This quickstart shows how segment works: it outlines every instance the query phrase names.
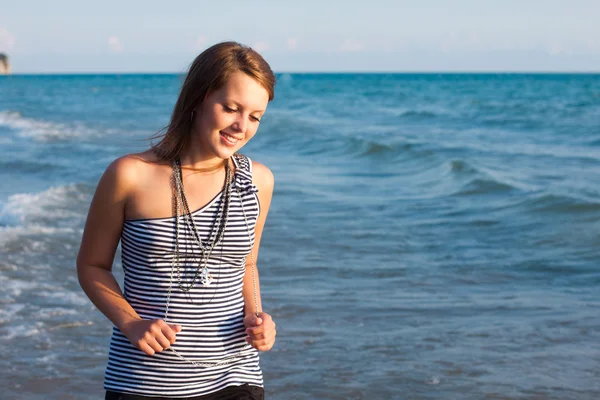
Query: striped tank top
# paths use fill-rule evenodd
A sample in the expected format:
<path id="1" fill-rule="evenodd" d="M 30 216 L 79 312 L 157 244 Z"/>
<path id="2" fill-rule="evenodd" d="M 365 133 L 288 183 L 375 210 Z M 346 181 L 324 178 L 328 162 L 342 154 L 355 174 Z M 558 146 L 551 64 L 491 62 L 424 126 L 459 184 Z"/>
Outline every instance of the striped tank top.
<path id="1" fill-rule="evenodd" d="M 132 345 L 126 337 L 114 326 L 104 382 L 105 390 L 149 396 L 174 397 L 193 397 L 216 392 L 226 387 L 246 384 L 262 386 L 263 380 L 257 351 L 245 342 L 244 303 L 242 292 L 246 256 L 250 253 L 254 240 L 254 229 L 259 213 L 258 190 L 252 183 L 252 164 L 249 158 L 238 154 L 232 157 L 235 165 L 228 221 L 223 239 L 214 249 L 208 261 L 208 268 L 214 279 L 207 288 L 197 282 L 187 294 L 179 288 L 177 274 L 174 270 L 168 311 L 167 324 L 181 324 L 182 329 L 172 347 L 180 355 L 197 363 L 219 365 L 197 366 L 167 349 L 150 357 Z M 124 273 L 124 296 L 142 319 L 163 319 L 170 285 L 175 239 L 175 217 L 160 218 L 125 220 L 121 238 L 121 250 Z M 179 254 L 182 284 L 188 287 L 199 264 L 199 249 L 191 232 L 180 217 L 179 228 Z M 191 213 L 203 241 L 208 239 L 220 203 L 224 197 L 222 191 L 206 205 Z M 224 364 L 222 360 L 235 360 Z"/>

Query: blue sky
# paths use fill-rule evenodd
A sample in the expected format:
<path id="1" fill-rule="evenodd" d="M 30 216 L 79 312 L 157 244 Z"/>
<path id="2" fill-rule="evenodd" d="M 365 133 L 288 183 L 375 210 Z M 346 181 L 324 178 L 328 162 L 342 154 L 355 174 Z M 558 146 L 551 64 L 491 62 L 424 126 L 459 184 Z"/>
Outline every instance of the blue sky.
<path id="1" fill-rule="evenodd" d="M 494 1 L 490 0 L 349 1 L 201 1 L 109 0 L 93 2 L 84 1 L 48 0 L 9 1 L 0 0 L 0 52 L 9 53 L 14 73 L 91 72 L 183 72 L 197 54 L 211 44 L 224 40 L 235 40 L 252 46 L 261 52 L 276 72 L 353 71 L 600 71 L 600 1 L 596 0 L 519 0 Z"/>

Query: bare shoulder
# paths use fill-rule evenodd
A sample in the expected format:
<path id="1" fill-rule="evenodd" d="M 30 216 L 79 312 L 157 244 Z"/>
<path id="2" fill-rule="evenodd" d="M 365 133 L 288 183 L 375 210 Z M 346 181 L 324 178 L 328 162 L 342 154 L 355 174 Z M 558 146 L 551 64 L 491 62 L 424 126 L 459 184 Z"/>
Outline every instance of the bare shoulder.
<path id="1" fill-rule="evenodd" d="M 148 151 L 147 152 L 130 154 L 120 157 L 115 160 L 108 166 L 102 179 L 110 181 L 117 190 L 125 192 L 130 192 L 134 190 L 136 186 L 148 173 L 149 169 L 156 165 L 156 156 Z"/>
<path id="2" fill-rule="evenodd" d="M 252 174 L 254 183 L 259 189 L 259 191 L 265 191 L 272 192 L 274 185 L 274 176 L 272 172 L 268 167 L 261 163 L 252 160 Z"/>
<path id="3" fill-rule="evenodd" d="M 125 194 L 130 191 L 135 187 L 135 183 L 139 173 L 140 162 L 136 158 L 131 155 L 125 155 L 114 160 L 107 168 L 100 182 L 99 188 L 103 186 L 103 183 L 111 187 L 116 191 Z"/>
<path id="4" fill-rule="evenodd" d="M 271 170 L 263 164 L 253 161 L 252 164 L 252 179 L 254 184 L 258 190 L 258 199 L 260 206 L 260 215 L 257 227 L 261 233 L 264 223 L 269 210 L 272 198 L 274 186 L 274 176 Z"/>

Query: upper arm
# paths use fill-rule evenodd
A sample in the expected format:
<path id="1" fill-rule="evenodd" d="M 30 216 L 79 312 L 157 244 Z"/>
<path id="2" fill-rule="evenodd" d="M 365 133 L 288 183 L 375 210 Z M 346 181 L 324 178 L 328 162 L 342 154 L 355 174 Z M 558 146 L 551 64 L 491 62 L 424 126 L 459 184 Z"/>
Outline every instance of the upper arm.
<path id="1" fill-rule="evenodd" d="M 125 207 L 132 191 L 136 176 L 136 159 L 126 156 L 114 161 L 105 171 L 98 184 L 90 206 L 77 259 L 77 269 L 93 266 L 111 270 L 114 257 L 120 238 L 125 217 Z"/>
<path id="2" fill-rule="evenodd" d="M 260 212 L 255 229 L 255 252 L 257 252 L 265 223 L 270 206 L 274 187 L 274 177 L 270 169 L 262 164 L 253 161 L 253 180 L 258 189 L 258 196 L 260 207 Z"/>

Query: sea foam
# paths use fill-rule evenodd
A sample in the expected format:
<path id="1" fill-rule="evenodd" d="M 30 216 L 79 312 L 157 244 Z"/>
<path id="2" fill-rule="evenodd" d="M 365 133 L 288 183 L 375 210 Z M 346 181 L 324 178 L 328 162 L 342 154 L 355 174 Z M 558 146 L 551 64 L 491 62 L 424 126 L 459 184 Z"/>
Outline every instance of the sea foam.
<path id="1" fill-rule="evenodd" d="M 99 133 L 79 122 L 75 122 L 70 125 L 24 117 L 19 112 L 9 111 L 0 111 L 0 125 L 17 132 L 18 136 L 24 138 L 31 138 L 37 141 L 53 141 L 69 139 L 77 137 L 84 137 L 97 136 Z"/>
<path id="2" fill-rule="evenodd" d="M 71 184 L 53 187 L 38 193 L 20 193 L 10 196 L 4 203 L 0 203 L 0 249 L 24 237 L 45 236 L 60 234 L 72 234 L 81 229 L 85 216 L 85 207 L 89 202 L 91 193 L 86 193 L 86 186 L 77 184 Z"/>

